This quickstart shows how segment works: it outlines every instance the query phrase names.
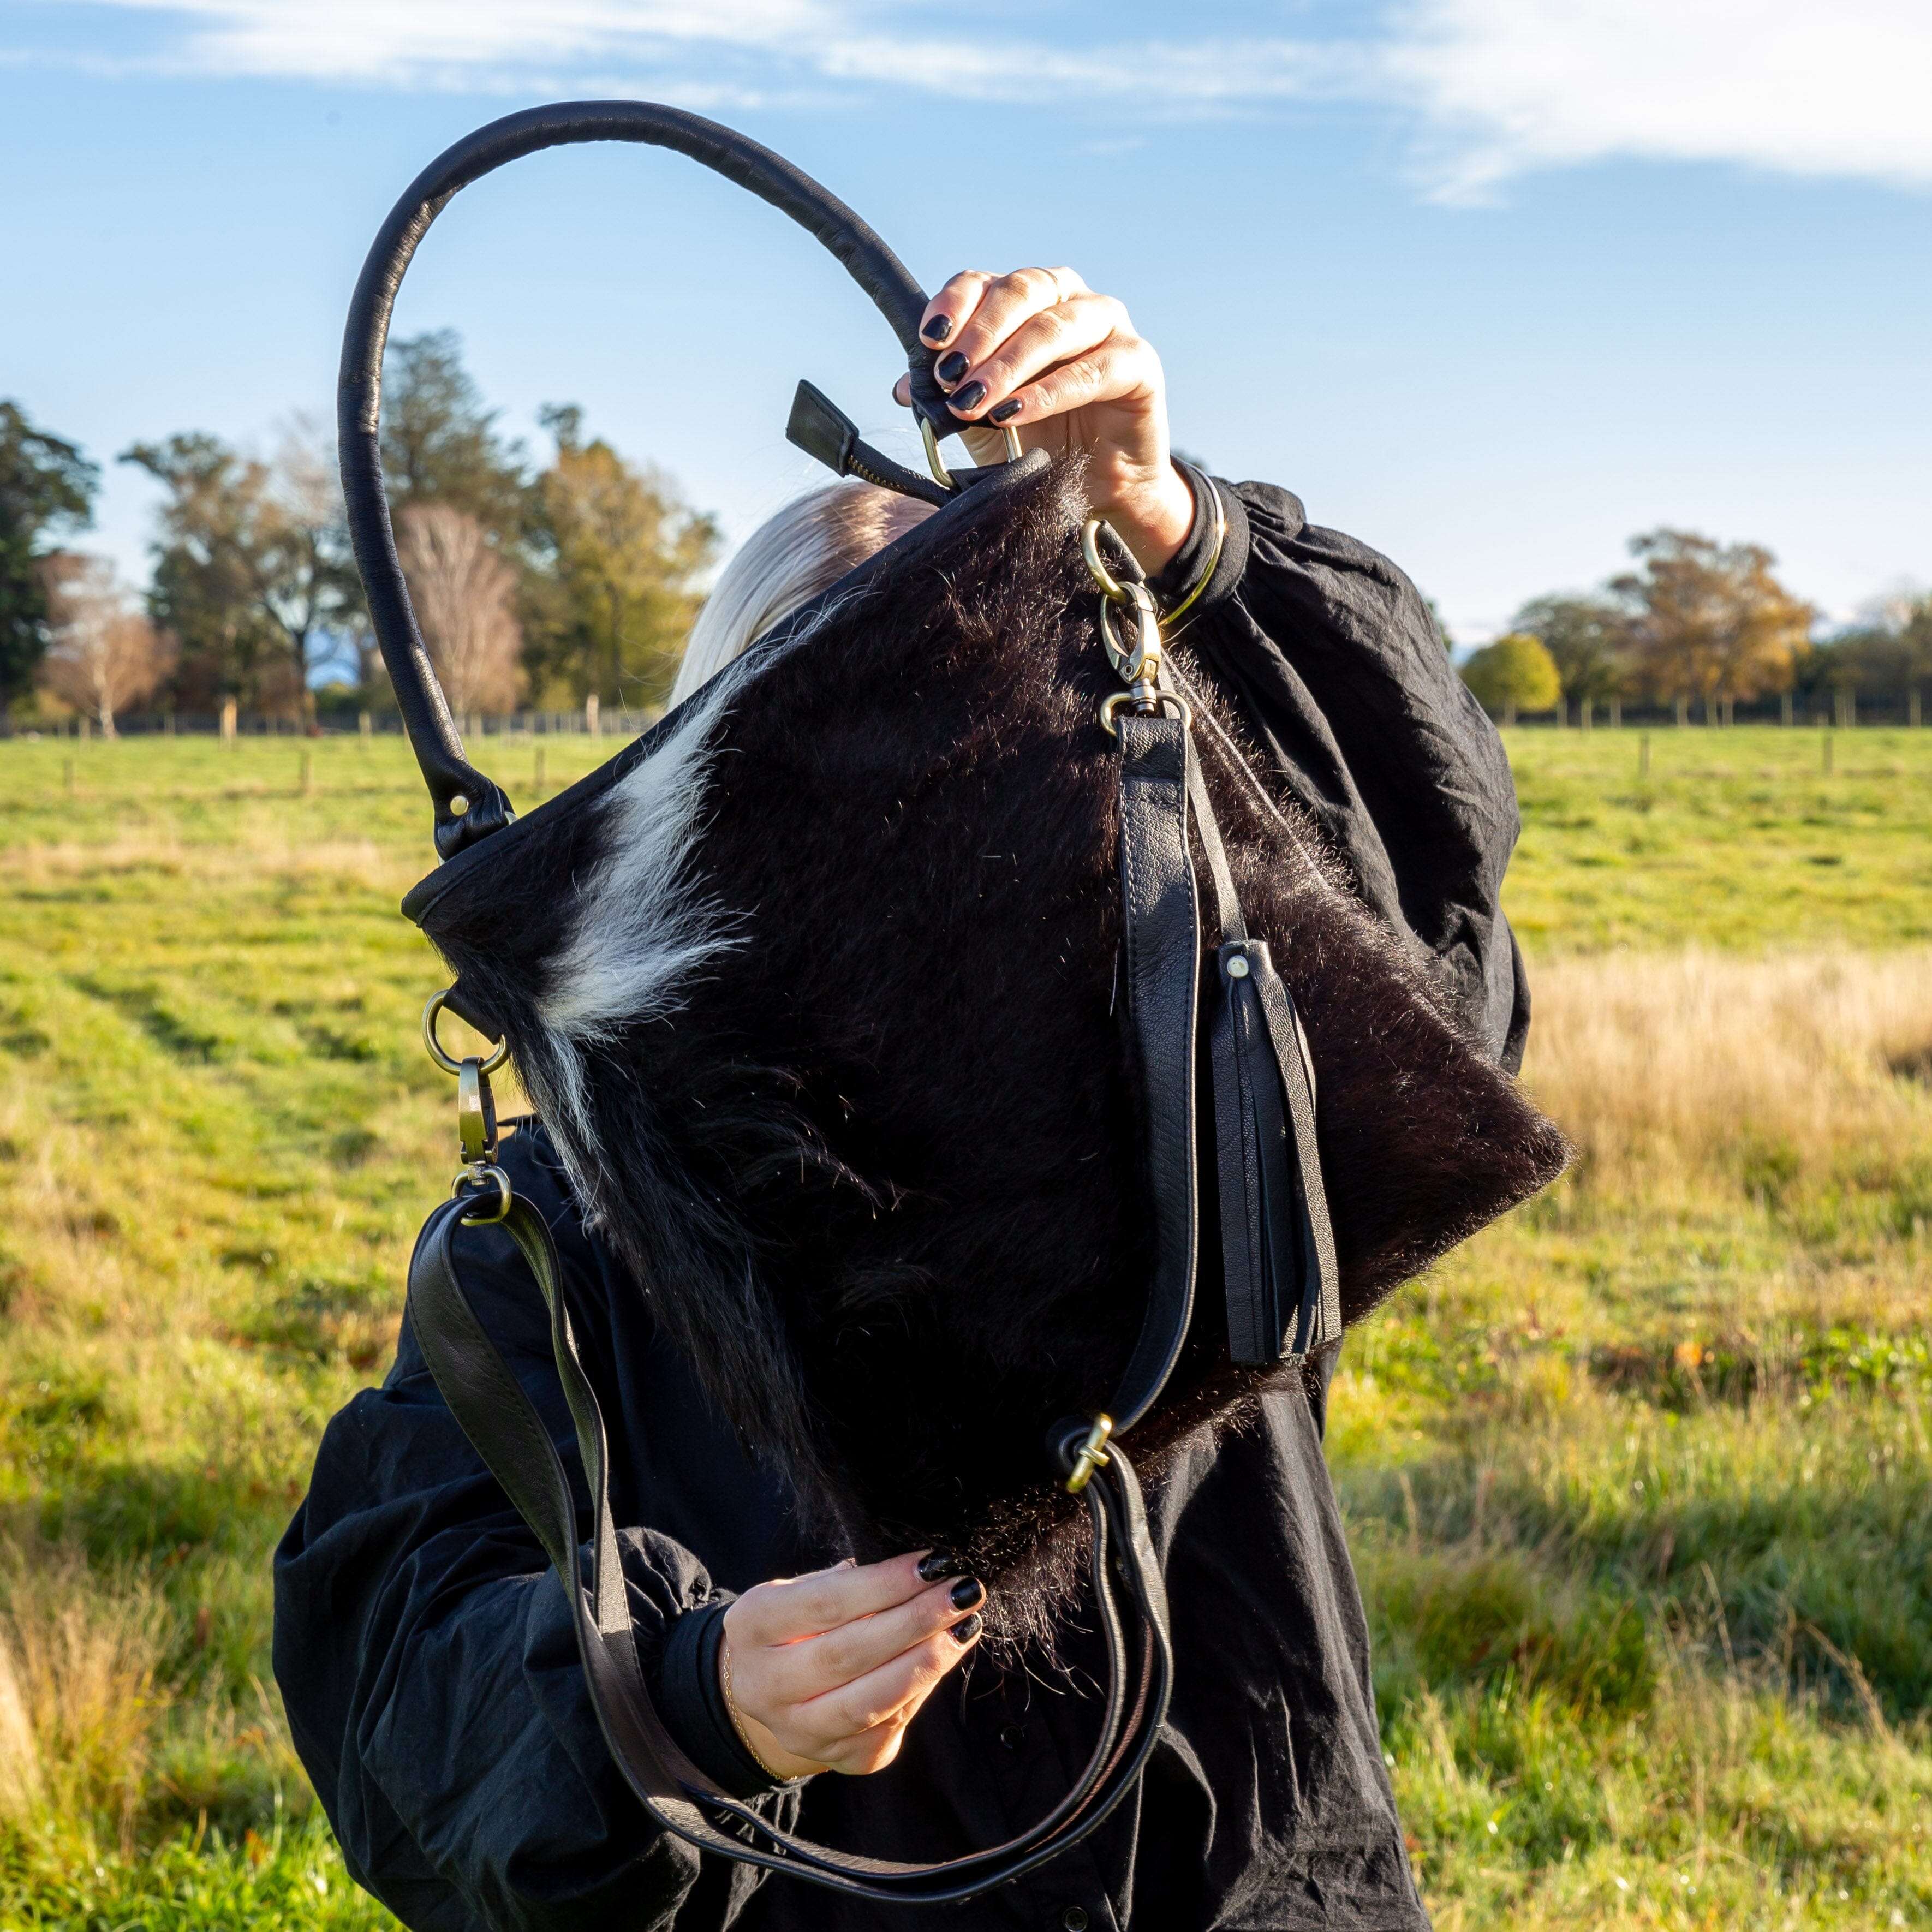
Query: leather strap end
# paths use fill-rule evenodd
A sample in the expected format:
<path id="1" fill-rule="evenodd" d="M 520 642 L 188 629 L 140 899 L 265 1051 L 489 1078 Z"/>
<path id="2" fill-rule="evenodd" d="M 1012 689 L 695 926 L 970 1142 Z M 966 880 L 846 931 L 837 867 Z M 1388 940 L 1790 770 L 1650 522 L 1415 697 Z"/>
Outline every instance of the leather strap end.
<path id="1" fill-rule="evenodd" d="M 785 431 L 787 440 L 842 476 L 847 473 L 850 454 L 858 440 L 857 426 L 817 387 L 807 380 L 799 381 Z"/>

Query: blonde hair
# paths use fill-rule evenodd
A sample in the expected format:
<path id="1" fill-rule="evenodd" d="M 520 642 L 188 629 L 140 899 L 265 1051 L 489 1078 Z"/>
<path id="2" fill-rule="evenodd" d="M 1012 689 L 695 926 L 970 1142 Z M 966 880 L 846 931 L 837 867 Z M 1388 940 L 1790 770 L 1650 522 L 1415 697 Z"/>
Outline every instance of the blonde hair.
<path id="1" fill-rule="evenodd" d="M 670 694 L 671 704 L 680 704 L 784 617 L 932 513 L 932 506 L 869 484 L 847 480 L 808 493 L 787 506 L 752 533 L 721 574 L 695 622 Z"/>

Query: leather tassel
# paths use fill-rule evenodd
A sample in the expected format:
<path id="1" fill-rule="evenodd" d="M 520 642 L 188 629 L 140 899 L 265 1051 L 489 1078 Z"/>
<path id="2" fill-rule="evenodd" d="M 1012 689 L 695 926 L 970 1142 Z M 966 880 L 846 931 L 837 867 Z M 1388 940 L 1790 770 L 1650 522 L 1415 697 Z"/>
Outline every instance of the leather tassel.
<path id="1" fill-rule="evenodd" d="M 1240 1366 L 1259 1366 L 1300 1358 L 1341 1333 L 1338 1276 L 1316 1135 L 1315 1085 L 1305 1038 L 1292 998 L 1275 971 L 1266 942 L 1241 938 L 1222 944 L 1217 953 L 1220 993 L 1210 1034 L 1228 1330 L 1232 1358 Z"/>

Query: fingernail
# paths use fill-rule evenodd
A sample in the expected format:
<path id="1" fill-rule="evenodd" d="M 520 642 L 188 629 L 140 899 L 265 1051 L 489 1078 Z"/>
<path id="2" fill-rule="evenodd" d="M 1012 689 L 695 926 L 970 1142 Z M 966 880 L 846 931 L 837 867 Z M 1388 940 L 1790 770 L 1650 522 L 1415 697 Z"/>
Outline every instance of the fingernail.
<path id="1" fill-rule="evenodd" d="M 973 1609 L 984 1600 L 986 1592 L 983 1583 L 976 1576 L 968 1576 L 954 1583 L 948 1595 L 952 1608 L 962 1611 Z"/>
<path id="2" fill-rule="evenodd" d="M 940 358 L 935 366 L 935 374 L 942 382 L 950 383 L 956 382 L 966 372 L 970 365 L 968 360 L 962 353 L 956 350 Z"/>
<path id="3" fill-rule="evenodd" d="M 931 1583 L 947 1577 L 964 1574 L 967 1567 L 964 1560 L 956 1552 L 943 1548 L 931 1550 L 916 1565 L 916 1573 L 921 1581 Z"/>
<path id="4" fill-rule="evenodd" d="M 924 337 L 935 344 L 943 344 L 951 333 L 953 322 L 949 316 L 942 314 L 935 316 L 926 323 L 922 332 Z"/>
<path id="5" fill-rule="evenodd" d="M 982 1628 L 982 1618 L 976 1612 L 952 1628 L 950 1633 L 955 1642 L 962 1648 L 972 1642 L 980 1634 Z"/>
<path id="6" fill-rule="evenodd" d="M 988 412 L 988 420 L 994 424 L 1004 424 L 1019 413 L 1024 404 L 1020 398 L 1010 398 Z"/>
<path id="7" fill-rule="evenodd" d="M 968 413 L 978 408 L 984 400 L 988 392 L 985 382 L 976 380 L 967 385 L 950 398 L 949 406 L 957 412 Z"/>

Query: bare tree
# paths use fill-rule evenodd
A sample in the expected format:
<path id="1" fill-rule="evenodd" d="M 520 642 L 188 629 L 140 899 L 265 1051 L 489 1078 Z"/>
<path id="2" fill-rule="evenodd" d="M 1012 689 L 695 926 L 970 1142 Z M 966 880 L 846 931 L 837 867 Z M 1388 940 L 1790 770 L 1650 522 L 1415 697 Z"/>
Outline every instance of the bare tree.
<path id="1" fill-rule="evenodd" d="M 350 550 L 332 442 L 317 421 L 298 414 L 286 424 L 273 464 L 236 450 L 207 434 L 180 434 L 158 445 L 136 444 L 122 457 L 160 480 L 170 493 L 160 507 L 150 612 L 184 644 L 184 682 L 210 696 L 236 694 L 310 714 L 310 671 L 346 642 L 356 650 L 359 668 L 364 613 Z"/>
<path id="2" fill-rule="evenodd" d="M 116 713 L 154 692 L 171 667 L 172 650 L 140 609 L 132 593 L 119 582 L 111 560 L 59 552 L 43 562 L 50 615 L 50 642 L 38 676 L 44 688 L 98 722 L 104 736 L 116 736 Z"/>
<path id="3" fill-rule="evenodd" d="M 492 548 L 483 526 L 475 518 L 445 504 L 421 503 L 405 506 L 398 518 L 398 550 L 420 630 L 453 711 L 462 713 L 511 709 L 515 701 L 521 634 L 513 610 L 518 578 L 514 567 Z"/>

